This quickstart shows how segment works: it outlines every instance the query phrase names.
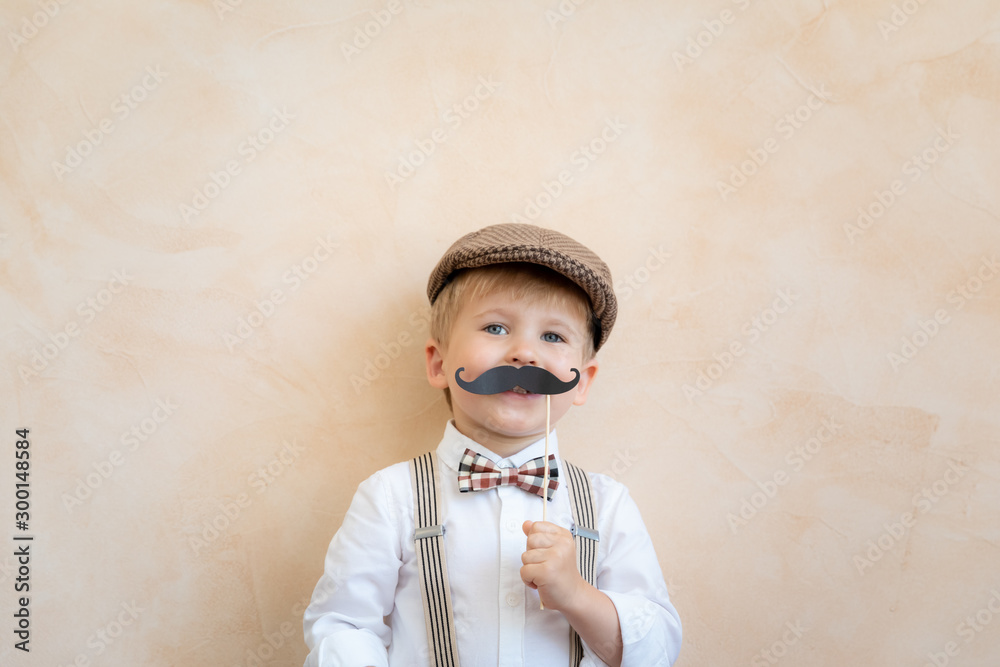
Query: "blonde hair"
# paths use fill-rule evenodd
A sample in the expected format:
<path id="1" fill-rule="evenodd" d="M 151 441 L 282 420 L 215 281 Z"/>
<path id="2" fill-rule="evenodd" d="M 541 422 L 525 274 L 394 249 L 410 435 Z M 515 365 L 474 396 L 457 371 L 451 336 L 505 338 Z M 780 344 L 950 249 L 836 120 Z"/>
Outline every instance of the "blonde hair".
<path id="1" fill-rule="evenodd" d="M 440 292 L 431 309 L 430 335 L 441 348 L 447 347 L 453 323 L 462 306 L 470 300 L 499 293 L 515 301 L 553 305 L 567 309 L 579 316 L 585 334 L 583 346 L 583 363 L 595 357 L 595 342 L 600 330 L 600 322 L 593 313 L 588 296 L 576 283 L 559 273 L 546 267 L 531 263 L 515 262 L 461 270 L 455 274 Z M 449 388 L 444 388 L 447 405 L 452 408 Z"/>

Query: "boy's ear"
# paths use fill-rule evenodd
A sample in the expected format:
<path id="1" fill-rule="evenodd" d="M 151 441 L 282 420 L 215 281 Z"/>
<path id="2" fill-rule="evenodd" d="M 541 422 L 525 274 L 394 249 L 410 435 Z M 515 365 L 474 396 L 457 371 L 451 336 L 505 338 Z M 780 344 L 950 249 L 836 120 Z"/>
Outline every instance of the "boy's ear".
<path id="1" fill-rule="evenodd" d="M 598 370 L 598 362 L 596 358 L 593 358 L 577 370 L 580 370 L 580 379 L 577 385 L 573 390 L 577 393 L 572 404 L 579 406 L 585 404 L 588 393 Z"/>
<path id="2" fill-rule="evenodd" d="M 427 377 L 431 386 L 438 389 L 444 389 L 448 388 L 448 380 L 443 367 L 443 358 L 441 346 L 434 338 L 429 338 L 425 344 L 426 366 Z"/>

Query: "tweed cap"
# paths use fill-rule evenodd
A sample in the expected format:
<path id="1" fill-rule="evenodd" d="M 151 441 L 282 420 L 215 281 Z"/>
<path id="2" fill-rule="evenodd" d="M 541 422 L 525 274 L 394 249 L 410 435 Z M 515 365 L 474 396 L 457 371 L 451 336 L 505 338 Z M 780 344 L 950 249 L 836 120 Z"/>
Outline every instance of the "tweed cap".
<path id="1" fill-rule="evenodd" d="M 428 282 L 427 293 L 432 306 L 444 287 L 458 270 L 512 262 L 525 262 L 545 266 L 567 277 L 579 286 L 589 297 L 593 313 L 599 324 L 594 344 L 596 352 L 609 336 L 617 315 L 617 305 L 611 273 L 606 264 L 591 250 L 562 233 L 528 224 L 505 223 L 488 226 L 463 236 L 448 249 L 431 274 Z"/>

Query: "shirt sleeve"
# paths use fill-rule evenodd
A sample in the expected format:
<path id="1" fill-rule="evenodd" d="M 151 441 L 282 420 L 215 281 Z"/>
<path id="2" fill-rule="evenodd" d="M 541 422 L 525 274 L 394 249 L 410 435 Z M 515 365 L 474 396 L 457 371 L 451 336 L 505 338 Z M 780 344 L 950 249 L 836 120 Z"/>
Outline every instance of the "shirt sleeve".
<path id="1" fill-rule="evenodd" d="M 597 587 L 611 599 L 618 613 L 623 645 L 622 667 L 670 667 L 676 661 L 680 651 L 682 631 L 679 615 L 672 604 L 653 545 L 637 506 L 624 486 L 603 475 L 595 475 L 594 484 L 598 506 L 600 538 L 602 543 L 598 560 Z M 586 647 L 581 667 L 595 667 L 604 664 Z"/>
<path id="2" fill-rule="evenodd" d="M 363 481 L 356 492 L 340 528 L 333 537 L 326 554 L 324 569 L 303 617 L 304 638 L 310 650 L 304 667 L 388 667 L 387 649 L 391 639 L 391 632 L 383 619 L 391 613 L 402 558 L 396 513 L 391 496 L 391 490 L 385 479 L 384 470 Z"/>

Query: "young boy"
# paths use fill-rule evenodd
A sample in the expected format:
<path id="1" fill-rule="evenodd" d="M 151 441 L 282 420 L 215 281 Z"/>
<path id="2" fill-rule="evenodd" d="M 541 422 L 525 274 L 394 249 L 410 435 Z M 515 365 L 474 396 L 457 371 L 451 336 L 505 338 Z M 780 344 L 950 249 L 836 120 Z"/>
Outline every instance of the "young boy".
<path id="1" fill-rule="evenodd" d="M 555 429 L 550 430 L 547 521 L 543 521 L 546 400 L 550 400 L 550 425 L 554 425 L 573 405 L 583 405 L 599 367 L 594 355 L 608 337 L 617 311 L 610 271 L 594 253 L 563 234 L 531 225 L 493 225 L 462 237 L 445 254 L 430 277 L 427 292 L 432 305 L 431 336 L 425 348 L 429 384 L 443 390 L 453 414 L 433 455 L 381 469 L 361 484 L 327 552 L 324 571 L 304 616 L 305 641 L 311 650 L 305 667 L 531 666 L 598 665 L 652 667 L 673 665 L 680 649 L 681 626 L 639 511 L 623 485 L 603 474 L 584 474 L 562 460 Z M 491 377 L 528 366 L 536 367 L 501 386 Z M 586 525 L 587 495 L 592 494 L 597 519 Z M 421 478 L 422 460 L 435 466 Z M 545 375 L 547 384 L 534 384 L 534 374 Z M 424 514 L 436 501 L 438 514 Z M 590 582 L 581 574 L 590 562 Z"/>

